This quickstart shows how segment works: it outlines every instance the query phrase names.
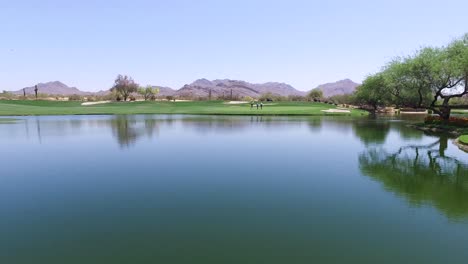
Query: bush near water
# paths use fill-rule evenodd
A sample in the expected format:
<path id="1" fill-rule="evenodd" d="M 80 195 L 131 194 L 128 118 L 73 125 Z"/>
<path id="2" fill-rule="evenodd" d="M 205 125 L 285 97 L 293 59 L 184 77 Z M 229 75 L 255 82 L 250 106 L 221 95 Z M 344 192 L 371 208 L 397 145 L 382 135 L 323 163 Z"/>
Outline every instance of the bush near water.
<path id="1" fill-rule="evenodd" d="M 467 127 L 468 129 L 468 117 L 450 117 L 447 123 L 444 123 L 444 121 L 441 117 L 437 116 L 429 116 L 425 118 L 424 123 L 430 125 L 447 125 L 459 127 Z"/>

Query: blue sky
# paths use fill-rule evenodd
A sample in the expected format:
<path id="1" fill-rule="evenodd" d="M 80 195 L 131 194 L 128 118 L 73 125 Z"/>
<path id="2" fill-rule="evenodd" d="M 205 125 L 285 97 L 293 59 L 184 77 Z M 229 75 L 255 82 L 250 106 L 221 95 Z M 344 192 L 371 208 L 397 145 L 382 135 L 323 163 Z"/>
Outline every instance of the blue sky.
<path id="1" fill-rule="evenodd" d="M 254 0 L 216 1 L 212 0 L 188 1 L 175 0 L 159 1 L 46 1 L 14 1 L 0 0 L 0 90 L 15 90 L 41 82 L 57 80 L 84 90 L 94 91 L 110 88 L 116 75 L 120 73 L 129 75 L 142 85 L 151 84 L 178 88 L 199 78 L 216 79 L 230 78 L 256 82 L 278 81 L 288 83 L 301 90 L 309 90 L 322 83 L 348 78 L 360 82 L 367 74 L 377 71 L 386 61 L 395 56 L 408 54 L 425 45 L 443 45 L 468 31 L 468 22 L 466 15 L 468 4 L 467 0 L 423 1 L 396 0 L 390 1 L 273 1 Z"/>

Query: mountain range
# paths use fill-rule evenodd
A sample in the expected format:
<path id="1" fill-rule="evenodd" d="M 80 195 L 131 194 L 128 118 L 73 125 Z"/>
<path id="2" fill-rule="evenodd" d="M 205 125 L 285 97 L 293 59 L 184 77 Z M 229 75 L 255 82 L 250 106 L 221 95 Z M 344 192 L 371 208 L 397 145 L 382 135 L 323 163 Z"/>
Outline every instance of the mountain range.
<path id="1" fill-rule="evenodd" d="M 270 93 L 281 96 L 296 95 L 304 95 L 307 93 L 297 90 L 288 84 L 273 82 L 258 84 L 254 84 L 238 80 L 231 80 L 227 79 L 210 81 L 206 79 L 199 79 L 192 83 L 185 85 L 179 90 L 175 91 L 175 95 L 183 97 L 207 97 L 211 91 L 212 97 L 218 97 L 223 95 L 230 96 L 231 92 L 233 96 L 239 97 L 241 98 L 245 96 L 257 97 L 265 93 Z"/>
<path id="2" fill-rule="evenodd" d="M 344 79 L 336 82 L 323 84 L 314 89 L 318 89 L 322 91 L 325 98 L 337 95 L 352 94 L 356 89 L 359 84 L 352 81 L 352 80 L 348 79 Z"/>
<path id="3" fill-rule="evenodd" d="M 154 86 L 160 89 L 160 96 L 200 97 L 208 97 L 211 91 L 211 96 L 215 98 L 223 95 L 228 96 L 232 95 L 241 98 L 245 96 L 257 97 L 265 93 L 269 93 L 281 96 L 287 96 L 291 95 L 304 96 L 308 92 L 300 91 L 285 83 L 271 82 L 260 84 L 255 84 L 239 80 L 233 80 L 225 79 L 212 81 L 205 79 L 199 79 L 190 84 L 186 84 L 181 88 L 177 90 L 168 87 Z M 74 94 L 85 96 L 88 95 L 105 95 L 110 91 L 88 92 L 82 91 L 75 87 L 70 87 L 58 81 L 42 83 L 37 84 L 39 93 L 53 95 L 64 95 L 66 96 Z M 319 85 L 316 89 L 321 89 L 325 97 L 341 94 L 351 94 L 359 84 L 347 79 L 336 82 Z M 25 87 L 26 94 L 34 94 L 34 86 L 29 87 Z M 18 95 L 23 95 L 23 89 L 11 92 Z"/>
<path id="4" fill-rule="evenodd" d="M 55 95 L 63 95 L 67 96 L 76 94 L 77 95 L 85 96 L 88 95 L 103 95 L 109 92 L 108 91 L 88 92 L 82 91 L 75 87 L 70 87 L 63 83 L 59 81 L 52 81 L 54 82 L 41 83 L 37 83 L 38 93 L 42 94 Z M 35 94 L 35 85 L 30 87 L 26 87 L 22 89 L 15 91 L 10 92 L 17 95 L 23 95 L 24 91 L 27 95 L 31 95 Z"/>

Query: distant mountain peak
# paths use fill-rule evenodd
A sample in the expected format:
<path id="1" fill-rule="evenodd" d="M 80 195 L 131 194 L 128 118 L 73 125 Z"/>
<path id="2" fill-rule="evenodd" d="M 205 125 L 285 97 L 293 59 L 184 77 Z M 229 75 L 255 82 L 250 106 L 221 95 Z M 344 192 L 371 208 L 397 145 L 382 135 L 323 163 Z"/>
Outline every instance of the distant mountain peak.
<path id="1" fill-rule="evenodd" d="M 316 89 L 322 90 L 324 97 L 329 97 L 337 95 L 352 94 L 355 90 L 358 85 L 360 84 L 353 82 L 351 79 L 347 78 L 338 81 L 319 85 Z"/>
<path id="2" fill-rule="evenodd" d="M 212 82 L 204 78 L 200 78 L 202 79 L 198 79 L 190 84 L 190 85 L 195 86 L 212 86 L 213 84 Z"/>
<path id="3" fill-rule="evenodd" d="M 27 94 L 34 94 L 36 85 L 38 89 L 38 93 L 44 94 L 55 95 L 64 95 L 66 96 L 74 94 L 81 95 L 88 95 L 92 93 L 88 92 L 85 92 L 81 91 L 75 87 L 70 87 L 63 83 L 59 81 L 50 81 L 52 82 L 39 83 L 35 85 L 29 86 L 31 87 L 26 87 L 17 91 L 12 92 L 15 94 L 23 95 L 23 90 Z"/>

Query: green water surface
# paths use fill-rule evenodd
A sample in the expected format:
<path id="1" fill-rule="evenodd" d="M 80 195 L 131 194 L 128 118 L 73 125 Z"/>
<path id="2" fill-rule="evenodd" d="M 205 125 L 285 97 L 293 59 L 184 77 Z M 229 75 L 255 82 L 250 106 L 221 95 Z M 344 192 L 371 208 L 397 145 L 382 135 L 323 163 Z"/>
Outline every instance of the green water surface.
<path id="1" fill-rule="evenodd" d="M 333 117 L 254 117 L 141 115 L 137 116 L 101 116 L 21 117 L 0 126 L 0 264 L 33 263 L 269 263 L 468 263 L 468 154 L 460 150 L 445 136 L 427 135 L 406 126 L 408 120 Z"/>

